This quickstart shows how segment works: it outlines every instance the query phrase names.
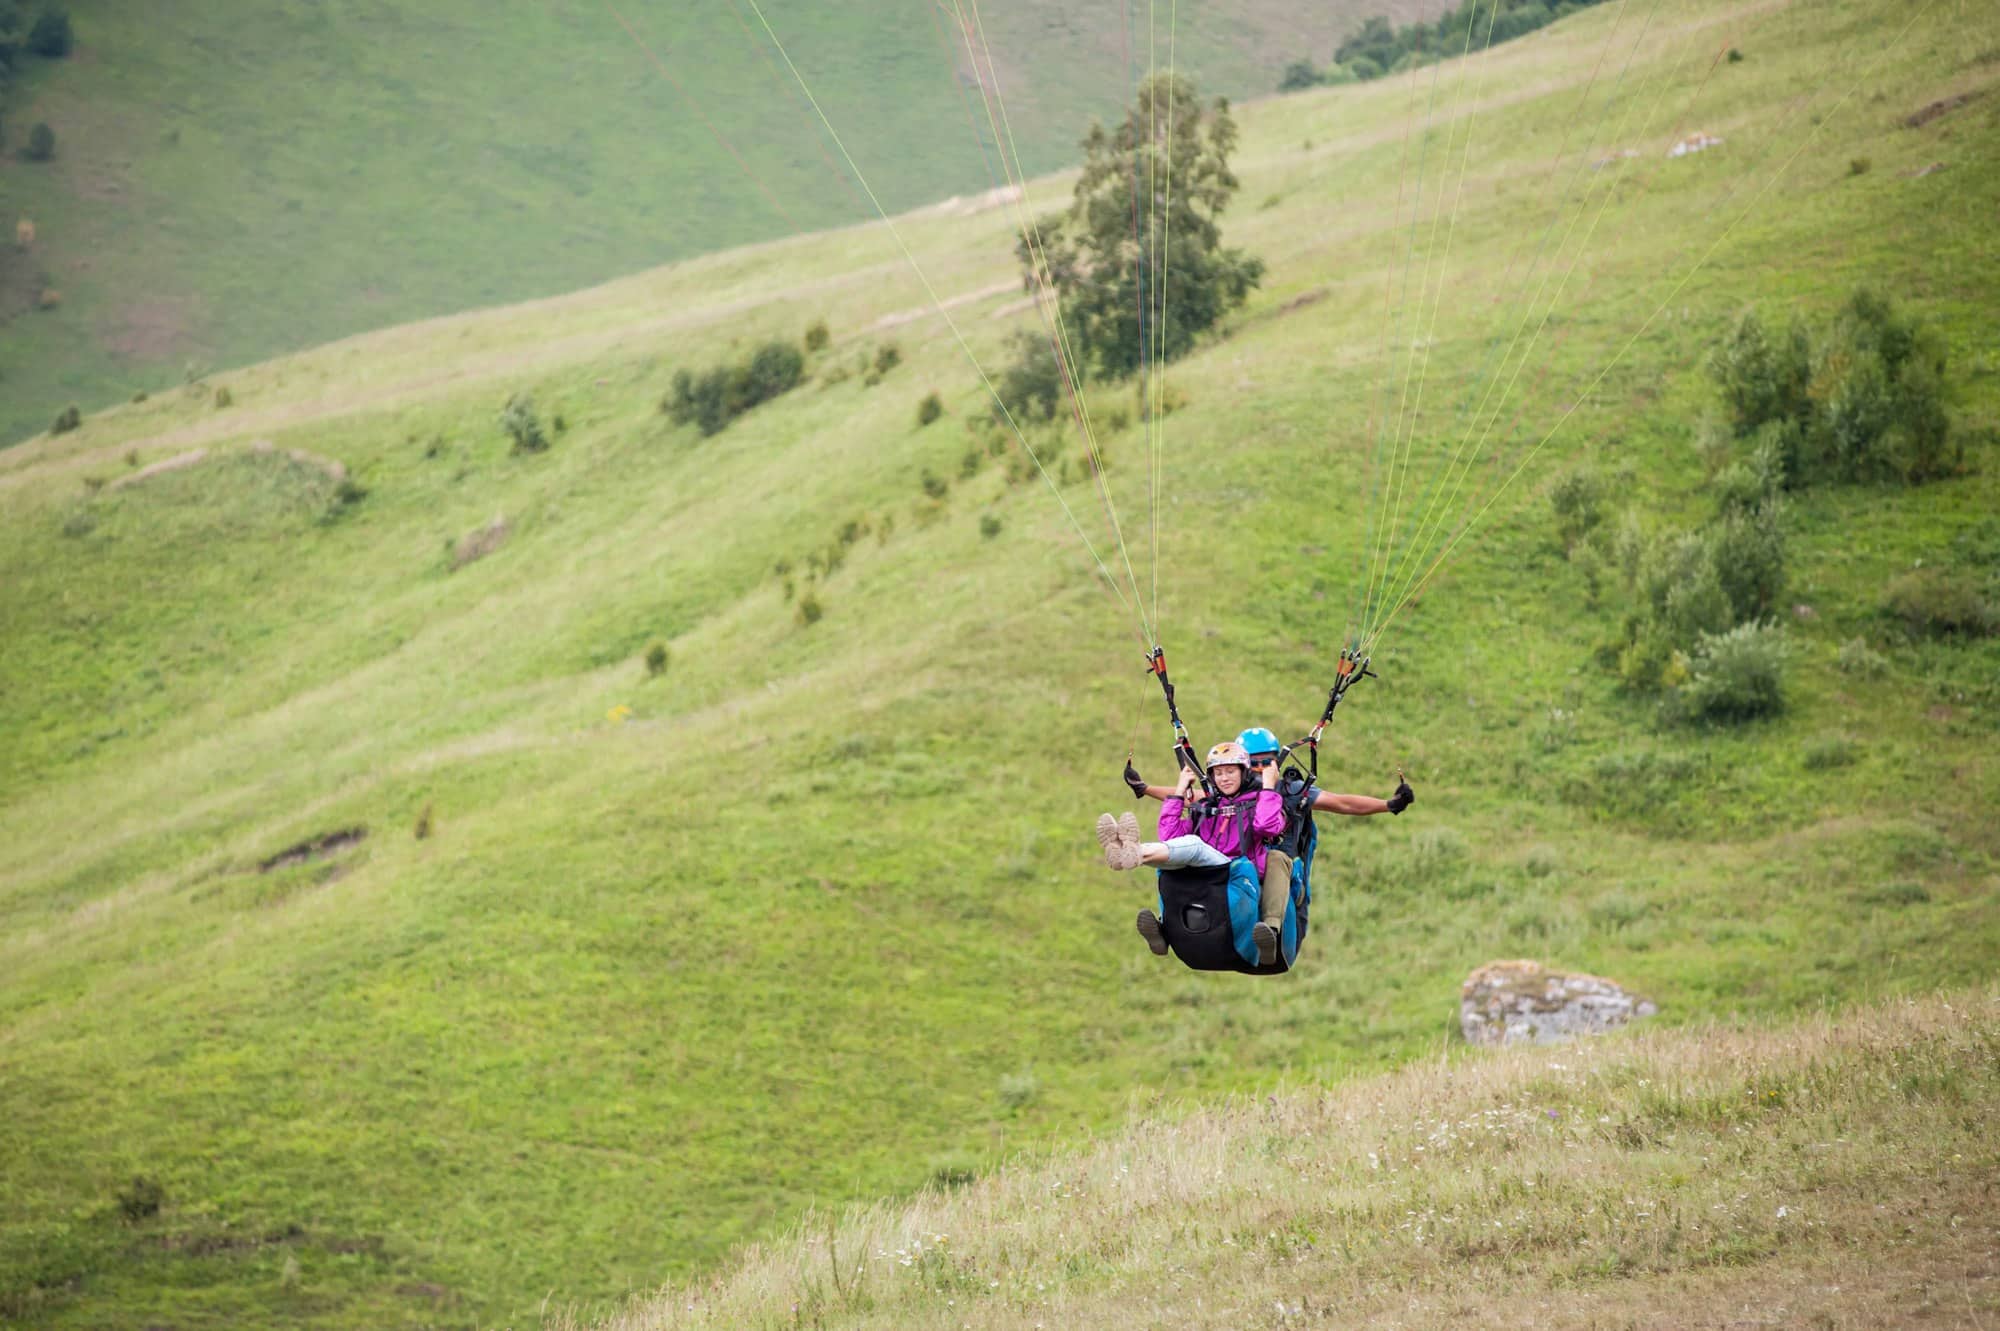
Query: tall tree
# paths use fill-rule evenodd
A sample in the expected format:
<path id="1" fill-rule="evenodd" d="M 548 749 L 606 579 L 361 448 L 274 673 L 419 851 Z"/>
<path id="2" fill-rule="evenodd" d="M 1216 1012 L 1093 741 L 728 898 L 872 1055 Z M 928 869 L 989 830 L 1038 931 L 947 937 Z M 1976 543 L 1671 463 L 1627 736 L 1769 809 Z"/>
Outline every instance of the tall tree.
<path id="1" fill-rule="evenodd" d="M 1085 163 L 1067 212 L 1041 221 L 1016 244 L 1030 290 L 1044 278 L 1055 288 L 1074 355 L 1110 378 L 1186 353 L 1198 335 L 1243 302 L 1262 277 L 1264 264 L 1241 250 L 1223 247 L 1218 219 L 1239 186 L 1227 163 L 1237 135 L 1225 98 L 1204 104 L 1190 80 L 1169 72 L 1146 80 L 1126 118 L 1114 130 L 1095 125 L 1083 141 Z"/>

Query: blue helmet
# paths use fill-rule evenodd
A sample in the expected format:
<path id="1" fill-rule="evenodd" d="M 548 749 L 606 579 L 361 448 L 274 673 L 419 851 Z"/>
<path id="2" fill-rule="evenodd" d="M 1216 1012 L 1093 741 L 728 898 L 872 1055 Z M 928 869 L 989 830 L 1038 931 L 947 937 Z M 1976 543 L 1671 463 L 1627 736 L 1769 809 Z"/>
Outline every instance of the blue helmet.
<path id="1" fill-rule="evenodd" d="M 1276 735 L 1265 727 L 1251 727 L 1241 732 L 1238 742 L 1248 755 L 1275 754 L 1281 750 L 1281 744 Z"/>

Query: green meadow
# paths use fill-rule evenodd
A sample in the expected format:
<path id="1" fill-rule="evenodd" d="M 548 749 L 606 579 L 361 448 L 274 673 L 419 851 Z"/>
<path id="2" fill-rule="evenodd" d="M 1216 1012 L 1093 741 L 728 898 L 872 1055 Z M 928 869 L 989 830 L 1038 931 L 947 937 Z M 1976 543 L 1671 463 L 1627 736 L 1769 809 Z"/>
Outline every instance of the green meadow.
<path id="1" fill-rule="evenodd" d="M 1449 521 L 1479 518 L 1385 635 L 1322 755 L 1328 788 L 1385 795 L 1404 769 L 1419 799 L 1401 818 L 1326 819 L 1312 929 L 1298 970 L 1275 981 L 1196 975 L 1146 953 L 1130 923 L 1152 888 L 1101 867 L 1090 822 L 1129 803 L 1119 765 L 1167 773 L 1167 728 L 1138 633 L 1080 540 L 1128 578 L 1073 431 L 1028 431 L 1075 523 L 1003 436 L 953 331 L 992 369 L 1022 308 L 1010 210 L 917 209 L 894 222 L 925 280 L 879 222 L 722 250 L 568 294 L 391 328 L 171 387 L 0 454 L 0 1318 L 31 1327 L 524 1325 L 599 1314 L 846 1202 L 907 1194 L 1222 1095 L 1383 1075 L 1451 1045 L 1460 980 L 1480 962 L 1519 955 L 1610 976 L 1660 1003 L 1657 1028 L 1768 1023 L 1989 980 L 2000 936 L 1995 735 L 2000 639 L 1912 637 L 1883 607 L 1888 584 L 1921 565 L 1996 589 L 1994 263 L 2000 61 L 1973 6 L 1628 0 L 1598 7 L 1467 63 L 1244 105 L 1227 237 L 1269 265 L 1249 305 L 1168 374 L 1157 492 L 1131 384 L 1089 387 L 1135 588 L 1166 647 L 1198 745 L 1257 722 L 1296 735 L 1318 714 L 1384 511 L 1408 517 L 1452 446 L 1479 445 Z M 1695 441 L 1718 400 L 1704 362 L 1744 308 L 1823 320 L 1864 284 L 1891 295 L 1945 340 L 1962 468 L 1924 487 L 1815 486 L 1789 503 L 1787 708 L 1736 728 L 1676 725 L 1596 662 L 1621 613 L 1564 559 L 1546 491 L 1585 461 L 1618 478 L 1616 505 L 1649 529 L 1699 521 L 1715 503 Z M 671 381 L 823 321 L 833 334 L 801 385 L 705 439 L 660 410 Z M 1408 381 L 1410 490 L 1400 509 L 1376 440 Z M 499 413 L 530 394 L 552 447 L 512 453 Z M 1061 174 L 1029 182 L 1037 213 L 1067 198 Z M 1682 159 L 1665 149 L 1696 129 L 1723 143 Z M 901 360 L 871 385 L 862 368 L 893 342 Z M 855 151 L 886 182 L 914 165 Z M 1493 378 L 1493 432 L 1468 425 Z M 1842 669 L 1856 638 L 1879 666 Z"/>
<path id="2" fill-rule="evenodd" d="M 0 218 L 36 222 L 35 246 L 0 254 L 0 440 L 10 444 L 41 430 L 71 401 L 90 411 L 181 383 L 186 373 L 235 366 L 409 320 L 561 292 L 663 263 L 874 215 L 788 80 L 749 2 L 673 7 L 534 0 L 491 6 L 452 0 L 420 6 L 288 2 L 169 7 L 87 0 L 69 5 L 78 46 L 66 61 L 27 60 L 1 101 Z M 893 210 L 990 189 L 998 178 L 963 36 L 914 8 L 772 0 L 760 7 Z M 1036 0 L 981 17 L 987 78 L 1012 100 L 1011 134 L 1030 171 L 1064 165 L 1092 115 L 1109 115 L 1147 56 L 1144 6 L 1073 16 L 1067 6 Z M 1273 0 L 1177 6 L 1189 64 L 1215 89 L 1239 96 L 1269 93 L 1291 59 L 1322 59 L 1363 10 L 1345 1 L 1301 15 Z M 54 128 L 58 153 L 45 165 L 14 157 L 36 121 Z M 1168 12 L 1153 25 L 1164 63 Z M 1400 0 L 1365 11 L 1412 12 L 1419 6 Z M 60 294 L 57 308 L 35 308 L 43 289 Z"/>

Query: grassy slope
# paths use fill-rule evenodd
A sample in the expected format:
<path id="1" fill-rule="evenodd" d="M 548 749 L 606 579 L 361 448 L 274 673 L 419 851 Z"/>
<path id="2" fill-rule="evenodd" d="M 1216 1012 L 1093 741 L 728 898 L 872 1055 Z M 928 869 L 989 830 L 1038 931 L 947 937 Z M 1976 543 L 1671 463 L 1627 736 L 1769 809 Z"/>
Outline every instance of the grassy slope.
<path id="1" fill-rule="evenodd" d="M 1984 1327 L 2000 1304 L 1993 1193 L 2000 1157 L 1985 1127 L 2000 1104 L 2000 1011 L 1990 990 L 1856 1010 L 1768 1029 L 1694 1028 L 1557 1049 L 1472 1053 L 1333 1088 L 1290 1088 L 1191 1114 L 1139 1120 L 1102 1141 L 1013 1167 L 962 1191 L 810 1218 L 785 1240 L 751 1250 L 721 1280 L 667 1288 L 598 1325 L 620 1331 L 717 1326 L 955 1327 L 1638 1326 Z"/>
<path id="2" fill-rule="evenodd" d="M 56 127 L 61 155 L 47 166 L 0 160 L 0 216 L 38 221 L 37 249 L 0 258 L 21 280 L 0 280 L 0 442 L 39 431 L 70 400 L 93 409 L 181 379 L 186 362 L 231 367 L 354 332 L 468 307 L 566 290 L 665 261 L 864 216 L 867 203 L 829 167 L 803 105 L 748 35 L 756 23 L 747 4 L 618 9 L 670 72 L 664 77 L 604 4 L 519 0 L 512 4 L 156 6 L 92 0 L 72 6 L 80 43 L 71 61 L 30 63 L 4 114 L 16 147 L 36 119 Z M 778 3 L 765 9 L 895 209 L 990 185 L 939 28 L 909 7 Z M 993 13 L 987 33 L 1017 106 L 1016 140 L 1033 170 L 1067 161 L 1083 123 L 1114 108 L 1130 43 L 1114 10 L 1085 23 L 1041 1 Z M 1274 0 L 1253 0 L 1226 23 L 1215 6 L 1181 5 L 1192 60 L 1218 91 L 1267 92 L 1284 64 L 1308 50 L 1323 57 L 1353 14 L 1334 4 L 1302 17 Z M 27 308 L 44 283 L 64 295 L 56 312 Z M 701 121 L 717 124 L 756 181 Z"/>
<path id="3" fill-rule="evenodd" d="M 823 375 L 875 346 L 870 323 L 925 301 L 881 232 L 864 228 L 713 256 L 551 301 L 391 330 L 226 376 L 232 411 L 173 393 L 0 455 L 0 799 L 0 1096 L 4 1288 L 37 1324 L 525 1322 L 545 1293 L 599 1300 L 711 1259 L 821 1199 L 874 1195 L 1118 1116 L 1131 1098 L 1392 1065 L 1438 1042 L 1467 967 L 1521 951 L 1618 975 L 1663 1001 L 1667 1021 L 1768 1013 L 1984 976 L 2000 934 L 1992 856 L 1994 647 L 1899 645 L 1872 611 L 1883 580 L 1916 560 L 1993 561 L 1991 462 L 1923 492 L 1825 491 L 1799 506 L 1796 706 L 1784 720 L 1726 736 L 1662 730 L 1587 664 L 1610 613 L 1586 609 L 1537 505 L 1509 502 L 1399 632 L 1342 724 L 1338 783 L 1379 790 L 1402 762 L 1422 792 L 1417 816 L 1334 828 L 1308 965 L 1283 984 L 1201 978 L 1151 962 L 1129 933 L 1141 886 L 1105 883 L 1082 834 L 1136 725 L 1156 726 L 1131 645 L 1048 499 L 987 465 L 937 507 L 920 498 L 921 469 L 956 475 L 977 398 L 935 317 L 896 326 L 906 361 L 877 389 Z M 1951 15 L 1930 10 L 1899 47 L 1881 6 L 1823 11 L 1663 7 L 1630 86 L 1678 89 L 1607 116 L 1592 150 L 1664 142 L 1685 118 L 1728 137 L 1729 151 L 1583 178 L 1617 191 L 1522 404 L 1530 426 L 1579 390 L 1809 129 L 1818 135 L 1550 446 L 1550 462 L 1595 438 L 1635 469 L 1650 521 L 1703 510 L 1688 442 L 1707 395 L 1693 364 L 1744 299 L 1826 310 L 1862 279 L 1902 293 L 1952 340 L 1969 424 L 1991 428 L 1993 99 L 1910 133 L 1903 111 L 1992 76 Z M 1430 86 L 1418 79 L 1248 107 L 1234 237 L 1268 259 L 1272 278 L 1231 335 L 1175 371 L 1163 625 L 1201 735 L 1257 718 L 1290 730 L 1314 707 L 1355 567 L 1371 377 L 1384 364 L 1382 292 L 1407 250 L 1394 210 L 1403 133 Z M 1547 168 L 1617 11 L 1607 9 L 1497 52 L 1480 101 L 1471 156 L 1419 438 L 1449 438 L 1452 406 L 1490 343 L 1492 278 L 1551 207 Z M 827 315 L 838 338 L 818 382 L 707 441 L 668 428 L 654 407 L 672 365 Z M 1006 217 L 915 216 L 905 231 L 943 294 L 980 292 L 1009 279 Z M 84 485 L 199 444 L 236 452 L 258 436 L 344 460 L 371 493 L 330 521 L 325 481 L 272 457 L 229 460 L 91 497 Z M 862 542 L 822 590 L 826 620 L 800 630 L 770 573 L 864 513 L 894 534 Z M 493 414 L 520 387 L 570 424 L 548 456 L 508 458 Z M 359 822 L 372 836 L 341 862 L 258 875 L 255 863 L 300 837 Z M 449 574 L 441 544 L 503 512 L 515 534 L 500 554 Z M 165 1180 L 168 1207 L 139 1230 L 116 1224 L 110 1198 L 135 1171 Z M 1838 642 L 1873 636 L 1897 668 L 1864 684 L 1832 668 Z M 1124 511 L 1144 509 L 1140 443 L 1133 432 L 1110 443 Z M 1806 771 L 1799 748 L 1826 731 L 1858 741 L 1855 766 Z M 997 294 L 955 311 L 982 356 L 998 350 Z M 673 642 L 669 677 L 646 682 L 634 658 L 651 636 Z M 917 432 L 914 402 L 936 385 L 954 414 Z M 1750 52 L 1683 104 L 1724 42 Z M 428 803 L 439 834 L 408 835 Z"/>

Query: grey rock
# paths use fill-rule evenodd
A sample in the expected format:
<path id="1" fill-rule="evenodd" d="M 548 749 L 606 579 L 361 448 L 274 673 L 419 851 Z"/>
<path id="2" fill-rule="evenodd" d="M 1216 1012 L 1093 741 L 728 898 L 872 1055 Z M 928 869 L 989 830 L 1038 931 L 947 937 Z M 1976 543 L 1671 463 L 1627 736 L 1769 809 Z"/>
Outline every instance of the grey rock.
<path id="1" fill-rule="evenodd" d="M 1468 1043 L 1483 1046 L 1560 1043 L 1582 1035 L 1597 1035 L 1658 1012 L 1656 1003 L 1628 992 L 1610 980 L 1588 974 L 1553 971 L 1530 959 L 1491 962 L 1473 971 L 1461 987 L 1460 1028 Z"/>

